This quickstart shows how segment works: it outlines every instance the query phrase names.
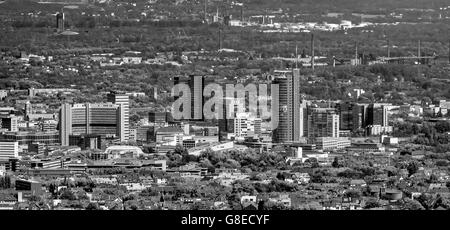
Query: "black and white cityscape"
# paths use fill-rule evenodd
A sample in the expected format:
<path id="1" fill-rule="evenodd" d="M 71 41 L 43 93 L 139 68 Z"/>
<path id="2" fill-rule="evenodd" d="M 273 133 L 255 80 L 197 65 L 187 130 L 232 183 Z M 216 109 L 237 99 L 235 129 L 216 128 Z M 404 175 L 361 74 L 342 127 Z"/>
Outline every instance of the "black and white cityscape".
<path id="1" fill-rule="evenodd" d="M 0 0 L 0 210 L 367 210 L 450 210 L 450 1 L 446 0 Z"/>

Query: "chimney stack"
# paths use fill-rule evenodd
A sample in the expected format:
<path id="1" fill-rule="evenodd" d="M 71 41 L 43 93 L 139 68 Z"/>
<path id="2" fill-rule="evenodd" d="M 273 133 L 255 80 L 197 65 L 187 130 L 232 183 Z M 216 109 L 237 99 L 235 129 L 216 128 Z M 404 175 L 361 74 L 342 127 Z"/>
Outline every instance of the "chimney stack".
<path id="1" fill-rule="evenodd" d="M 418 64 L 421 64 L 421 40 L 419 40 L 418 43 Z"/>
<path id="2" fill-rule="evenodd" d="M 387 39 L 387 57 L 390 57 L 390 41 L 391 40 Z"/>
<path id="3" fill-rule="evenodd" d="M 314 34 L 311 34 L 311 66 L 313 71 L 314 69 L 314 64 L 315 66 L 314 59 L 315 56 L 314 51 Z"/>

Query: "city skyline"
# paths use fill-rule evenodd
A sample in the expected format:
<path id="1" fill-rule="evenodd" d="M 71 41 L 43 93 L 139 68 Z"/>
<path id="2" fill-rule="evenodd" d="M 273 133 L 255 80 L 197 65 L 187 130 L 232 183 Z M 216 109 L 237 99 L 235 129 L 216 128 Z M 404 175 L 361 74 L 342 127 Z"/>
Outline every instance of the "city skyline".
<path id="1" fill-rule="evenodd" d="M 251 223 L 276 226 L 290 215 L 300 216 L 307 210 L 450 210 L 450 42 L 447 33 L 450 29 L 450 8 L 445 0 L 347 0 L 335 1 L 249 0 L 242 1 L 212 0 L 86 0 L 6 0 L 0 2 L 0 210 L 183 210 L 187 213 L 176 214 L 168 223 L 211 226 Z M 266 215 L 229 214 L 226 218 L 214 210 L 268 211 Z M 279 220 L 274 210 L 290 211 Z M 196 210 L 212 210 L 204 216 L 197 214 Z"/>

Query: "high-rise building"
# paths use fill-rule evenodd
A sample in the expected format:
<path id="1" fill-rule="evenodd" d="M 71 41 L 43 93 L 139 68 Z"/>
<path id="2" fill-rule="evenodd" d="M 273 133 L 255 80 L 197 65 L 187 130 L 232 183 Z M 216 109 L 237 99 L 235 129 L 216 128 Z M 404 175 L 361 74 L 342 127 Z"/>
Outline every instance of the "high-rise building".
<path id="1" fill-rule="evenodd" d="M 30 101 L 27 101 L 25 104 L 25 115 L 27 116 L 31 114 L 33 114 L 33 112 L 32 105 Z"/>
<path id="2" fill-rule="evenodd" d="M 250 113 L 238 113 L 235 118 L 234 121 L 234 133 L 236 137 L 245 137 L 249 136 L 258 135 L 261 133 L 261 119 L 254 116 L 251 116 Z"/>
<path id="3" fill-rule="evenodd" d="M 59 132 L 62 146 L 69 146 L 69 137 L 72 131 L 72 105 L 68 104 L 62 104 L 59 115 Z M 80 113 L 81 116 L 84 113 Z"/>
<path id="4" fill-rule="evenodd" d="M 17 117 L 13 115 L 8 115 L 6 116 L 0 115 L 0 127 L 1 129 L 5 129 L 8 131 L 13 132 L 17 132 L 18 130 L 18 117 Z"/>
<path id="5" fill-rule="evenodd" d="M 60 134 L 61 144 L 64 146 L 68 146 L 70 141 L 69 136 L 71 135 L 94 134 L 100 135 L 103 137 L 115 137 L 120 139 L 120 141 L 125 141 L 129 139 L 125 137 L 124 126 L 124 108 L 123 104 L 115 104 L 108 103 L 104 104 L 76 104 L 72 105 L 68 104 L 63 104 L 60 111 Z"/>
<path id="6" fill-rule="evenodd" d="M 299 122 L 299 129 L 300 135 L 299 133 L 300 138 L 307 136 L 307 122 L 308 108 L 306 102 L 307 101 L 302 101 L 301 105 L 300 103 Z"/>
<path id="7" fill-rule="evenodd" d="M 129 96 L 123 93 L 113 92 L 111 92 L 107 97 L 107 101 L 120 106 L 120 108 L 118 112 L 119 116 L 119 129 L 117 134 L 120 138 L 120 141 L 128 141 L 129 139 L 130 131 L 129 112 Z"/>
<path id="8" fill-rule="evenodd" d="M 204 77 L 202 76 L 197 76 L 191 75 L 189 81 L 189 86 L 191 93 L 191 118 L 194 120 L 203 120 L 203 91 L 205 86 L 204 85 Z"/>
<path id="9" fill-rule="evenodd" d="M 200 76 L 190 75 L 188 79 L 187 80 L 183 79 L 182 79 L 178 76 L 174 77 L 174 85 L 176 85 L 182 83 L 183 83 L 189 86 L 191 96 L 190 101 L 186 101 L 183 103 L 189 103 L 191 108 L 190 120 L 203 120 L 203 108 L 204 102 L 203 93 L 205 85 L 204 77 Z M 174 96 L 174 100 L 178 100 L 179 96 Z"/>
<path id="10" fill-rule="evenodd" d="M 64 30 L 64 22 L 65 16 L 64 18 L 64 13 L 57 13 L 56 16 L 56 25 L 58 32 L 63 32 Z"/>
<path id="11" fill-rule="evenodd" d="M 278 111 L 272 110 L 272 119 L 277 119 L 278 123 L 277 127 L 273 127 L 273 142 L 278 143 L 290 142 L 294 142 L 299 141 L 301 133 L 300 129 L 300 74 L 299 69 L 294 69 L 292 73 L 288 73 L 278 77 L 274 79 L 273 84 L 278 84 L 279 90 L 278 95 L 272 95 L 272 100 L 277 100 L 279 106 Z"/>
<path id="12" fill-rule="evenodd" d="M 0 142 L 0 160 L 7 160 L 11 158 L 18 158 L 19 146 L 18 142 L 2 142 L 4 141 Z"/>
<path id="13" fill-rule="evenodd" d="M 355 103 L 347 102 L 343 102 L 345 103 L 340 103 L 336 105 L 338 113 L 339 113 L 340 121 L 340 130 L 347 130 L 354 131 L 360 128 L 362 128 L 363 124 L 363 107 L 360 106 Z"/>
<path id="14" fill-rule="evenodd" d="M 360 107 L 362 114 L 362 127 L 365 129 L 368 124 L 368 108 L 370 104 L 357 103 L 359 104 L 356 104 Z"/>
<path id="15" fill-rule="evenodd" d="M 380 104 L 370 104 L 367 109 L 367 121 L 366 126 L 372 125 L 377 125 L 384 126 L 382 127 L 388 126 L 388 107 L 384 105 Z"/>
<path id="16" fill-rule="evenodd" d="M 234 98 L 230 98 L 224 97 L 222 105 L 222 119 L 219 119 L 218 121 L 219 133 L 219 140 L 222 141 L 226 139 L 228 133 L 232 133 L 234 130 L 234 119 L 229 119 L 227 118 L 227 114 L 228 110 L 229 110 L 227 105 L 231 103 L 231 100 L 234 100 Z"/>
<path id="17" fill-rule="evenodd" d="M 310 114 L 308 117 L 308 138 L 312 139 L 318 137 L 339 137 L 339 116 L 336 112 L 334 108 L 312 108 Z"/>
<path id="18" fill-rule="evenodd" d="M 225 96 L 223 99 L 222 108 L 222 119 L 219 119 L 218 125 L 219 127 L 219 134 L 220 140 L 222 140 L 226 139 L 228 133 L 234 133 L 235 124 L 234 124 L 236 116 L 236 115 L 239 111 L 240 106 L 241 107 L 245 107 L 241 100 L 236 100 L 238 99 L 233 96 L 229 97 Z"/>
<path id="19" fill-rule="evenodd" d="M 149 119 L 148 119 L 150 123 L 160 124 L 164 124 L 172 120 L 171 114 L 168 112 L 155 112 L 151 111 L 153 112 L 149 112 Z"/>

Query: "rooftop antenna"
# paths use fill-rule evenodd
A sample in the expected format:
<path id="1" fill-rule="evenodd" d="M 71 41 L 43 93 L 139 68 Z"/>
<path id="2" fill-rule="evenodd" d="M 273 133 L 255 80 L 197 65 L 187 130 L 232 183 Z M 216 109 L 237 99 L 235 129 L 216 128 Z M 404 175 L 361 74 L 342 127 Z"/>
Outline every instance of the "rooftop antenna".
<path id="1" fill-rule="evenodd" d="M 314 35 L 312 32 L 311 37 L 311 65 L 313 72 L 314 70 L 314 55 L 315 57 L 314 50 Z"/>
<path id="2" fill-rule="evenodd" d="M 390 55 L 390 41 L 391 40 L 387 39 L 387 56 L 389 59 Z"/>
<path id="3" fill-rule="evenodd" d="M 421 42 L 420 39 L 417 45 L 417 64 L 420 65 L 422 64 L 421 55 L 422 55 L 421 52 Z"/>
<path id="4" fill-rule="evenodd" d="M 219 25 L 219 32 L 218 30 L 219 36 L 219 50 L 223 49 L 222 48 L 222 29 Z"/>
<path id="5" fill-rule="evenodd" d="M 418 44 L 418 51 L 417 55 L 418 59 L 417 64 L 418 77 L 421 77 L 422 73 L 421 72 L 421 58 L 420 60 L 421 54 L 421 42 L 419 39 Z"/>
<path id="6" fill-rule="evenodd" d="M 207 23 L 207 8 L 208 0 L 204 0 L 204 22 Z"/>
<path id="7" fill-rule="evenodd" d="M 295 52 L 296 52 L 295 56 L 295 60 L 296 70 L 298 67 L 298 46 L 296 43 L 296 48 Z"/>
<path id="8" fill-rule="evenodd" d="M 355 65 L 358 65 L 358 45 L 356 41 L 355 44 Z"/>
<path id="9" fill-rule="evenodd" d="M 222 2 L 222 6 L 224 7 L 225 14 L 224 12 L 224 17 L 229 16 L 230 13 L 229 10 L 230 5 L 229 7 L 229 1 L 227 0 L 225 4 L 225 1 Z"/>
<path id="10" fill-rule="evenodd" d="M 421 40 L 419 40 L 418 43 L 418 55 L 417 55 L 420 59 L 421 55 Z"/>
<path id="11" fill-rule="evenodd" d="M 244 6 L 242 2 L 241 9 L 241 22 L 244 22 L 244 8 L 243 10 Z"/>
<path id="12" fill-rule="evenodd" d="M 218 21 L 219 19 L 219 8 L 217 5 L 216 10 L 216 17 Z"/>

